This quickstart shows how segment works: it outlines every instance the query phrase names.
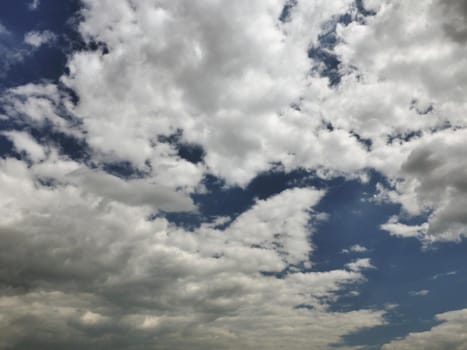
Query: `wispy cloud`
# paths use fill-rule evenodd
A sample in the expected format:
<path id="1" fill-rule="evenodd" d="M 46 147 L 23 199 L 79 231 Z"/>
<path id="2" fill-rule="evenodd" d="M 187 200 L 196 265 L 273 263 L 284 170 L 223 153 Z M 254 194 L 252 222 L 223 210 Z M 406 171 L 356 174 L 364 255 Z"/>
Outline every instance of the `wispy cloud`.
<path id="1" fill-rule="evenodd" d="M 420 290 L 418 291 L 410 291 L 409 294 L 411 296 L 425 296 L 429 294 L 429 290 Z"/>

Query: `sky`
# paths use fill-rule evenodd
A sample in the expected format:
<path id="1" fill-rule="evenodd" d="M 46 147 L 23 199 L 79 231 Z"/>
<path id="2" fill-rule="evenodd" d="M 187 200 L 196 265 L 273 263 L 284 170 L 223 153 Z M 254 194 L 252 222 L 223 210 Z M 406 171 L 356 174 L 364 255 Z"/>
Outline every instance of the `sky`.
<path id="1" fill-rule="evenodd" d="M 467 99 L 467 2 L 463 0 L 404 1 L 400 0 L 17 0 L 0 2 L 0 350 L 65 349 L 170 350 L 305 350 L 467 350 Z"/>

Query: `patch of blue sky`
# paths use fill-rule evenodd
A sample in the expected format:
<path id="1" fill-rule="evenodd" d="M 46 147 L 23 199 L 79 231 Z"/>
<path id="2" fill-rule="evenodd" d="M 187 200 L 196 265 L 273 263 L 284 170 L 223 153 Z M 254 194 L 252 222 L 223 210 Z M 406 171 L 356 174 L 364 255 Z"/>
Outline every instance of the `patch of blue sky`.
<path id="1" fill-rule="evenodd" d="M 67 54 L 72 51 L 84 47 L 80 37 L 73 25 L 73 21 L 80 7 L 80 2 L 76 0 L 55 1 L 51 0 L 42 0 L 33 12 L 30 8 L 31 1 L 20 0 L 16 1 L 4 1 L 0 3 L 1 23 L 10 33 L 6 36 L 0 37 L 0 45 L 7 46 L 10 53 L 17 52 L 19 56 L 15 59 L 12 55 L 1 55 L 0 60 L 7 64 L 7 70 L 3 72 L 4 76 L 0 84 L 1 90 L 18 85 L 46 80 L 55 81 L 64 73 L 67 60 Z M 37 48 L 31 47 L 24 42 L 25 34 L 34 31 L 41 32 L 46 30 L 56 34 L 57 41 L 50 45 L 42 45 Z"/>

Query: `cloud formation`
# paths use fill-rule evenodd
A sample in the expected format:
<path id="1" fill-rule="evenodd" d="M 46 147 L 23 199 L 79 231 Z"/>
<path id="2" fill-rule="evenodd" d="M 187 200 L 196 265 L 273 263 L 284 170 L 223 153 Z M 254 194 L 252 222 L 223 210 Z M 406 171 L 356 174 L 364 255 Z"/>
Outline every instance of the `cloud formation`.
<path id="1" fill-rule="evenodd" d="M 437 319 L 442 323 L 425 332 L 411 333 L 402 339 L 393 341 L 383 346 L 382 350 L 416 350 L 421 349 L 432 350 L 445 349 L 462 350 L 467 348 L 467 309 L 452 311 L 437 315 Z"/>
<path id="2" fill-rule="evenodd" d="M 337 93 L 330 98 L 332 109 L 326 114 L 333 126 L 352 130 L 371 143 L 371 151 L 368 155 L 367 162 L 393 180 L 391 189 L 386 194 L 388 200 L 403 205 L 402 222 L 407 215 L 427 217 L 425 222 L 417 226 L 406 225 L 393 218 L 383 228 L 396 235 L 419 237 L 426 245 L 438 241 L 456 241 L 465 235 L 464 187 L 462 186 L 465 164 L 459 153 L 465 138 L 465 119 L 466 107 L 464 100 L 466 89 L 465 61 L 458 58 L 466 56 L 465 45 L 461 44 L 465 14 L 463 1 L 433 1 L 414 3 L 399 1 L 371 1 L 368 6 L 377 10 L 377 14 L 363 22 L 355 22 L 337 28 L 342 41 L 334 48 L 341 60 L 341 71 L 346 74 Z"/>
<path id="3" fill-rule="evenodd" d="M 465 108 L 465 63 L 457 58 L 465 56 L 465 47 L 459 44 L 458 35 L 449 31 L 445 23 L 461 23 L 462 3 L 437 1 L 410 4 L 399 1 L 374 1 L 363 4 L 376 14 L 362 19 L 351 1 L 298 3 L 289 8 L 287 22 L 279 21 L 283 3 L 271 0 L 256 2 L 253 7 L 245 2 L 201 4 L 161 1 L 156 7 L 151 1 L 123 2 L 116 7 L 106 2 L 87 0 L 79 30 L 87 40 L 105 43 L 106 50 L 76 53 L 69 61 L 70 74 L 62 80 L 80 96 L 80 102 L 71 111 L 82 119 L 87 141 L 99 158 L 106 161 L 128 161 L 139 169 L 175 160 L 159 152 L 158 138 L 182 130 L 182 141 L 202 146 L 205 152 L 203 171 L 221 177 L 229 184 L 244 186 L 259 173 L 279 163 L 287 170 L 302 168 L 318 170 L 322 176 L 341 174 L 352 176 L 369 168 L 376 169 L 394 181 L 392 200 L 401 204 L 410 215 L 430 214 L 427 230 L 419 237 L 425 242 L 455 240 L 463 235 L 462 209 L 457 214 L 453 208 L 462 207 L 462 191 L 451 194 L 449 178 L 455 181 L 456 173 L 451 173 L 433 190 L 421 185 L 431 173 L 416 172 L 418 157 L 450 139 L 457 139 L 460 144 L 444 146 L 443 160 L 449 169 L 458 162 L 454 148 L 462 148 Z M 325 27 L 335 25 L 336 44 L 329 49 L 339 61 L 338 70 L 341 77 L 338 89 L 328 85 L 329 81 L 313 70 L 320 64 L 308 54 L 311 47 L 316 47 Z M 355 20 L 348 24 L 338 22 L 337 17 L 345 13 L 351 13 Z M 441 203 L 429 200 L 432 194 L 444 198 Z M 174 167 L 185 170 L 176 160 Z"/>
<path id="4" fill-rule="evenodd" d="M 323 192 L 306 188 L 287 190 L 270 199 L 259 201 L 249 210 L 238 217 L 223 231 L 207 223 L 191 233 L 169 223 L 163 218 L 150 219 L 151 209 L 143 203 L 137 206 L 91 186 L 63 182 L 63 178 L 56 177 L 51 187 L 38 182 L 37 174 L 46 172 L 49 167 L 67 172 L 75 166 L 71 161 L 59 159 L 48 160 L 29 168 L 21 160 L 5 159 L 0 162 L 2 188 L 1 263 L 0 277 L 5 287 L 0 298 L 1 336 L 0 348 L 28 349 L 30 345 L 52 348 L 91 346 L 97 349 L 112 347 L 117 349 L 178 348 L 190 347 L 195 349 L 226 348 L 266 349 L 280 348 L 286 344 L 292 349 L 301 349 L 306 344 L 325 350 L 330 342 L 338 342 L 342 335 L 382 323 L 382 312 L 367 310 L 335 313 L 327 310 L 339 290 L 363 282 L 363 276 L 358 269 L 343 269 L 324 272 L 302 272 L 294 269 L 282 278 L 274 276 L 284 269 L 299 264 L 309 264 L 308 255 L 312 250 L 309 240 L 309 221 L 315 214 L 309 211 L 322 197 Z M 320 318 L 319 324 L 311 320 Z"/>
<path id="5" fill-rule="evenodd" d="M 7 155 L 0 160 L 0 349 L 62 348 L 123 349 L 326 349 L 343 341 L 345 335 L 385 323 L 383 310 L 334 311 L 333 307 L 341 296 L 356 295 L 368 269 L 377 269 L 370 258 L 362 258 L 327 271 L 314 271 L 314 225 L 324 216 L 314 210 L 326 191 L 308 187 L 288 188 L 269 198 L 257 199 L 250 209 L 229 218 L 203 218 L 200 226 L 187 230 L 169 221 L 164 213 L 200 213 L 193 198 L 206 190 L 205 177 L 212 174 L 228 187 L 246 187 L 257 175 L 274 168 L 309 171 L 325 180 L 338 176 L 365 180 L 367 171 L 376 171 L 385 178 L 376 199 L 399 204 L 402 211 L 380 227 L 396 237 L 416 237 L 426 246 L 438 241 L 459 241 L 466 236 L 466 85 L 465 2 L 436 0 L 420 2 L 380 0 L 362 1 L 367 15 L 351 0 L 331 1 L 321 0 L 290 2 L 284 19 L 284 0 L 244 1 L 84 0 L 78 29 L 87 48 L 68 55 L 67 71 L 57 83 L 41 81 L 12 88 L 1 94 L 1 119 L 10 128 L 1 134 L 11 142 L 16 156 Z M 427 332 L 413 334 L 385 345 L 383 349 L 451 348 L 464 350 L 464 310 L 438 315 L 443 323 Z M 57 38 L 52 32 L 27 32 L 22 44 L 37 48 Z M 11 34 L 0 24 L 0 51 L 7 59 L 6 68 L 19 53 L 3 42 Z M 181 155 L 180 143 L 202 149 L 202 160 L 195 162 Z M 67 137 L 81 156 L 68 156 L 56 139 Z M 341 251 L 348 254 L 368 253 L 366 246 L 355 245 Z M 109 169 L 123 163 L 127 174 L 112 173 Z M 334 81 L 325 74 L 328 68 L 340 77 Z M 312 52 L 318 49 L 334 65 Z M 427 295 L 427 290 L 410 292 L 415 296 Z M 40 1 L 31 2 L 30 9 L 36 9 Z"/>

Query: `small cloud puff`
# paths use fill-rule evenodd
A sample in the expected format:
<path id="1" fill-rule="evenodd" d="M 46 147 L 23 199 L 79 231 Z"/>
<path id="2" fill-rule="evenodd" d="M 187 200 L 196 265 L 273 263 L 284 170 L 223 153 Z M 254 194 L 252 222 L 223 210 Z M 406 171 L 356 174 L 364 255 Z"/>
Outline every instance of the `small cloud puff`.
<path id="1" fill-rule="evenodd" d="M 28 8 L 31 11 L 37 10 L 40 5 L 40 0 L 33 0 L 29 3 Z"/>
<path id="2" fill-rule="evenodd" d="M 41 32 L 36 31 L 32 31 L 25 34 L 24 41 L 25 43 L 34 47 L 38 47 L 56 40 L 56 36 L 53 32 L 46 30 Z"/>
<path id="3" fill-rule="evenodd" d="M 429 290 L 420 290 L 418 291 L 410 291 L 409 294 L 411 296 L 425 296 L 429 294 Z"/>
<path id="4" fill-rule="evenodd" d="M 350 247 L 351 248 L 344 249 L 340 252 L 344 254 L 357 253 L 363 253 L 368 251 L 368 249 L 364 246 L 357 244 Z"/>
<path id="5" fill-rule="evenodd" d="M 365 258 L 363 259 L 359 259 L 345 265 L 348 269 L 355 272 L 359 272 L 363 270 L 369 269 L 373 269 L 377 268 L 375 266 L 371 264 L 371 260 L 369 258 Z"/>

